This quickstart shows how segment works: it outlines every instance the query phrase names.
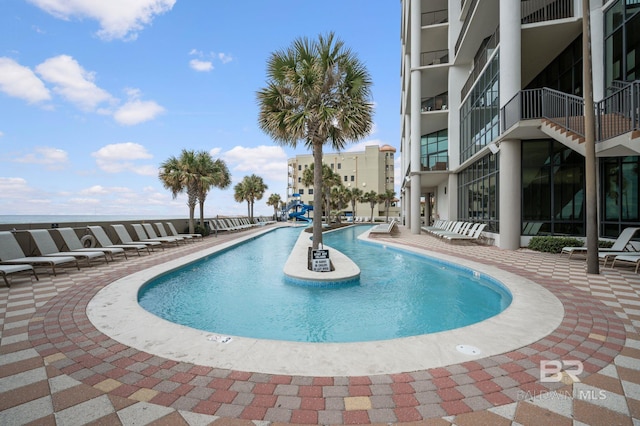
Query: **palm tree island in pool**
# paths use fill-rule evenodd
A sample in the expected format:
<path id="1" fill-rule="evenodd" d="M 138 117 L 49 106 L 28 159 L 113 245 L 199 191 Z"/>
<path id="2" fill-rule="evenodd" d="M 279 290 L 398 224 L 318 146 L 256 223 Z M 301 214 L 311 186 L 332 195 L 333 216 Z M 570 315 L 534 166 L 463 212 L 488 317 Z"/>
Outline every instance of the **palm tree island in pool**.
<path id="1" fill-rule="evenodd" d="M 324 36 L 320 35 L 317 40 L 302 38 L 296 39 L 287 49 L 273 52 L 267 63 L 267 86 L 256 93 L 260 109 L 258 122 L 261 129 L 278 143 L 295 147 L 300 140 L 314 153 L 314 188 L 322 188 L 322 160 L 324 144 L 330 143 L 333 150 L 342 150 L 348 141 L 357 141 L 367 136 L 372 128 L 373 105 L 371 98 L 371 78 L 365 66 L 350 49 L 346 48 L 343 42 L 335 37 L 334 32 Z M 313 248 L 317 249 L 322 242 L 322 220 L 313 220 Z M 314 206 L 322 206 L 322 191 L 314 191 Z"/>

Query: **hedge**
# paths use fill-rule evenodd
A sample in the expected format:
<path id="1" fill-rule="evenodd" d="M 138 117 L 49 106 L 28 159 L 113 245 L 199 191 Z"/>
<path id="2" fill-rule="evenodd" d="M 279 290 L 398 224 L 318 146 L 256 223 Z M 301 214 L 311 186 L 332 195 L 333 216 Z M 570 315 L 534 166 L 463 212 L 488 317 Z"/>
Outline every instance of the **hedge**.
<path id="1" fill-rule="evenodd" d="M 560 253 L 563 247 L 581 247 L 585 245 L 583 240 L 571 237 L 543 236 L 536 236 L 531 238 L 528 247 L 530 249 L 543 252 L 556 253 Z M 609 248 L 613 245 L 613 241 L 607 241 L 599 240 L 599 248 Z"/>

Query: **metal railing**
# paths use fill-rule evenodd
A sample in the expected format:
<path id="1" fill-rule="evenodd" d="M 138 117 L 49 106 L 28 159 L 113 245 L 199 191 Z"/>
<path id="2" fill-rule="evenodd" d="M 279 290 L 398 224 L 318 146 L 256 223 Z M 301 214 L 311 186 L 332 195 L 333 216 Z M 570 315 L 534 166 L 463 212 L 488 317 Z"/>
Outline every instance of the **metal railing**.
<path id="1" fill-rule="evenodd" d="M 477 0 L 473 0 L 470 4 L 469 9 L 466 15 L 459 35 L 455 45 L 455 54 L 457 55 L 460 45 L 461 44 L 471 20 L 478 2 Z M 462 5 L 464 8 L 464 1 Z"/>
<path id="2" fill-rule="evenodd" d="M 487 40 L 476 54 L 474 60 L 473 68 L 461 91 L 461 99 L 464 99 L 473 86 L 476 80 L 479 76 L 487 62 L 497 47 L 500 41 L 499 26 Z"/>
<path id="3" fill-rule="evenodd" d="M 519 121 L 545 118 L 584 138 L 584 102 L 583 98 L 547 88 L 521 90 L 501 109 L 501 134 Z M 640 81 L 635 81 L 618 91 L 595 103 L 596 132 L 595 137 L 596 142 L 601 142 L 632 131 L 640 130 Z"/>
<path id="4" fill-rule="evenodd" d="M 428 154 L 421 158 L 421 171 L 444 171 L 448 170 L 448 154 L 445 152 L 437 152 L 439 153 Z"/>
<path id="5" fill-rule="evenodd" d="M 448 101 L 448 92 L 434 97 L 426 98 L 421 101 L 421 112 L 445 110 L 447 109 Z"/>
<path id="6" fill-rule="evenodd" d="M 420 65 L 423 66 L 435 65 L 449 62 L 449 51 L 447 49 L 443 50 L 423 52 L 420 55 Z"/>
<path id="7" fill-rule="evenodd" d="M 443 9 L 445 10 L 440 10 L 428 12 L 421 13 L 421 26 L 427 26 L 439 24 L 448 22 L 448 9 Z"/>
<path id="8" fill-rule="evenodd" d="M 526 0 L 521 2 L 521 24 L 527 24 L 568 18 L 573 16 L 573 6 L 574 0 Z"/>

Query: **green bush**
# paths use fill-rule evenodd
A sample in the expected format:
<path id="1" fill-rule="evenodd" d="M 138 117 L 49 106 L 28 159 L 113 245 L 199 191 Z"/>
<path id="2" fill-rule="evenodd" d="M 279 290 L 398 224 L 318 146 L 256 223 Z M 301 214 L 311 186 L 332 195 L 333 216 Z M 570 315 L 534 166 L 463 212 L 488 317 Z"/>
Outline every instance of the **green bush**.
<path id="1" fill-rule="evenodd" d="M 599 248 L 610 248 L 613 246 L 614 242 L 612 241 L 599 240 Z"/>
<path id="2" fill-rule="evenodd" d="M 570 237 L 539 236 L 534 236 L 530 241 L 528 247 L 530 249 L 543 252 L 556 253 L 560 253 L 563 247 L 582 247 L 584 244 L 582 240 L 576 238 Z"/>
<path id="3" fill-rule="evenodd" d="M 195 233 L 200 234 L 204 237 L 204 236 L 208 236 L 210 233 L 210 232 L 209 228 L 201 225 L 196 225 L 194 228 Z M 188 234 L 188 230 L 184 232 Z"/>

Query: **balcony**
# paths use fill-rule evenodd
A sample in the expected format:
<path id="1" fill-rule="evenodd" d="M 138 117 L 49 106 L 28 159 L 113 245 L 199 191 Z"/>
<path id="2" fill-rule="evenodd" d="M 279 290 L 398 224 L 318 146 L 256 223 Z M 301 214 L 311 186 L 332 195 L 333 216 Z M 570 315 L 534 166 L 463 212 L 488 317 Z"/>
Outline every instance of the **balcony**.
<path id="1" fill-rule="evenodd" d="M 420 66 L 428 66 L 449 63 L 449 52 L 446 48 L 445 50 L 440 50 L 424 52 L 420 53 Z"/>
<path id="2" fill-rule="evenodd" d="M 448 92 L 440 95 L 433 97 L 422 99 L 421 104 L 421 112 L 427 112 L 434 111 L 447 110 L 448 106 Z"/>
<path id="3" fill-rule="evenodd" d="M 422 13 L 421 16 L 421 25 L 422 27 L 440 24 L 448 22 L 448 10 L 444 9 L 446 10 L 441 10 Z"/>
<path id="4" fill-rule="evenodd" d="M 574 0 L 527 0 L 521 2 L 521 24 L 528 24 L 549 21 L 573 17 L 573 6 Z"/>
<path id="5" fill-rule="evenodd" d="M 421 171 L 448 171 L 448 154 L 445 152 L 436 152 L 438 153 L 428 154 L 421 158 Z"/>

